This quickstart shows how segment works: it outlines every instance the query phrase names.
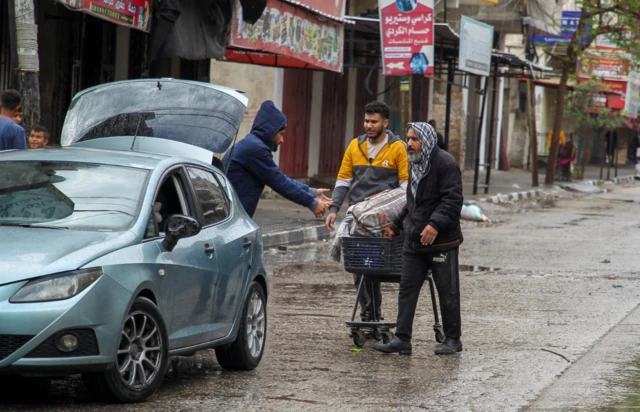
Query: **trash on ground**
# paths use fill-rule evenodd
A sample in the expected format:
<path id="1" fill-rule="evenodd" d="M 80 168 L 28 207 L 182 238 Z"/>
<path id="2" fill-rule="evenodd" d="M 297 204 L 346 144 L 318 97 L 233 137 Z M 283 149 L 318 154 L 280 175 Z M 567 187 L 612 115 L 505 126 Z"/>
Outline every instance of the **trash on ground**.
<path id="1" fill-rule="evenodd" d="M 482 211 L 477 205 L 469 204 L 464 203 L 461 212 L 461 217 L 463 220 L 467 220 L 479 222 L 490 222 L 490 220 Z"/>

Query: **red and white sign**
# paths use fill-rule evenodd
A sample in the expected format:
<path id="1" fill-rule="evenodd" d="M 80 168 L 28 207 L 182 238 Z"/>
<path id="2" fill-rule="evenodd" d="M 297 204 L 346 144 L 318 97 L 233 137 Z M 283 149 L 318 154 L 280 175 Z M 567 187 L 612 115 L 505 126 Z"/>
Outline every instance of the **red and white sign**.
<path id="1" fill-rule="evenodd" d="M 629 62 L 624 60 L 607 58 L 589 58 L 582 61 L 578 68 L 578 77 L 591 78 L 593 77 L 606 80 L 628 81 L 629 71 Z"/>
<path id="2" fill-rule="evenodd" d="M 150 27 L 152 0 L 57 0 L 61 3 L 72 9 L 85 12 L 91 15 L 122 25 L 138 29 L 146 32 L 150 32 Z"/>
<path id="3" fill-rule="evenodd" d="M 335 21 L 320 20 L 318 16 L 302 8 L 293 6 L 278 0 L 268 0 L 266 8 L 259 20 L 253 25 L 243 22 L 240 8 L 233 23 L 230 45 L 239 48 L 270 53 L 295 59 L 305 62 L 315 67 L 338 72 L 342 72 L 343 56 L 344 32 L 343 25 Z"/>
<path id="4" fill-rule="evenodd" d="M 433 0 L 378 0 L 384 75 L 388 76 L 418 74 L 434 74 L 434 17 L 433 13 L 434 5 Z"/>

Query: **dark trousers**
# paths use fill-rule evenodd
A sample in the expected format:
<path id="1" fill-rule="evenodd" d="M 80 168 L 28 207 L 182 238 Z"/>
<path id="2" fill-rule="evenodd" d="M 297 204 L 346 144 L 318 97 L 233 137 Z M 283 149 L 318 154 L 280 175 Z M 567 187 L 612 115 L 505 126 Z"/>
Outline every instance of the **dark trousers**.
<path id="1" fill-rule="evenodd" d="M 365 279 L 362 286 L 362 289 L 359 296 L 359 301 L 361 309 L 360 315 L 362 320 L 373 321 L 379 321 L 381 316 L 381 299 L 382 299 L 380 282 L 372 281 Z M 355 287 L 358 288 L 362 274 L 353 274 Z M 373 315 L 374 305 L 373 306 L 375 300 L 375 316 Z"/>
<path id="2" fill-rule="evenodd" d="M 442 322 L 445 334 L 448 338 L 459 339 L 461 335 L 461 325 L 459 279 L 458 254 L 458 247 L 444 251 L 434 252 L 424 252 L 426 248 L 414 242 L 408 241 L 404 246 L 403 250 L 402 273 L 399 292 L 397 325 L 396 336 L 403 341 L 410 342 L 412 337 L 412 331 L 416 308 L 420 292 L 430 268 L 438 293 Z"/>

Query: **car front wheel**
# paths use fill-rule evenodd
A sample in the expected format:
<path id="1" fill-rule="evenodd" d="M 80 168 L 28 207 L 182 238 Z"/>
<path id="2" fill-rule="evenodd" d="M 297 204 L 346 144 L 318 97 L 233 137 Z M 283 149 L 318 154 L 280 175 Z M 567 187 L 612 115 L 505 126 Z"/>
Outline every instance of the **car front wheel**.
<path id="1" fill-rule="evenodd" d="M 127 403 L 141 402 L 147 399 L 155 393 L 160 386 L 167 368 L 168 356 L 167 332 L 161 315 L 155 304 L 148 299 L 139 297 L 135 301 L 123 325 L 116 361 L 113 366 L 103 373 L 88 373 L 83 375 L 84 381 L 90 392 L 96 396 L 106 400 Z"/>
<path id="2" fill-rule="evenodd" d="M 231 370 L 254 370 L 259 364 L 263 355 L 266 338 L 267 322 L 267 303 L 264 290 L 259 283 L 253 282 L 250 286 L 244 305 L 238 336 L 231 346 L 224 349 L 216 349 L 216 356 L 219 363 L 224 369 Z"/>

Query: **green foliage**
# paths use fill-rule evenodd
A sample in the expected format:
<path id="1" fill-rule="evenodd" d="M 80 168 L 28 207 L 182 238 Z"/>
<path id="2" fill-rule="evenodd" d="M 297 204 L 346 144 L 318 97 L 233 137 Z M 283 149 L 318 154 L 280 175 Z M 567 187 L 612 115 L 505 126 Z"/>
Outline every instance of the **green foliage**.
<path id="1" fill-rule="evenodd" d="M 620 111 L 614 110 L 607 107 L 598 107 L 596 101 L 606 99 L 609 91 L 606 86 L 596 80 L 589 80 L 574 87 L 572 91 L 568 92 L 565 98 L 565 103 L 564 112 L 566 117 L 572 117 L 578 121 L 580 125 L 589 129 L 597 130 L 610 129 L 615 129 L 623 126 L 627 121 Z"/>

